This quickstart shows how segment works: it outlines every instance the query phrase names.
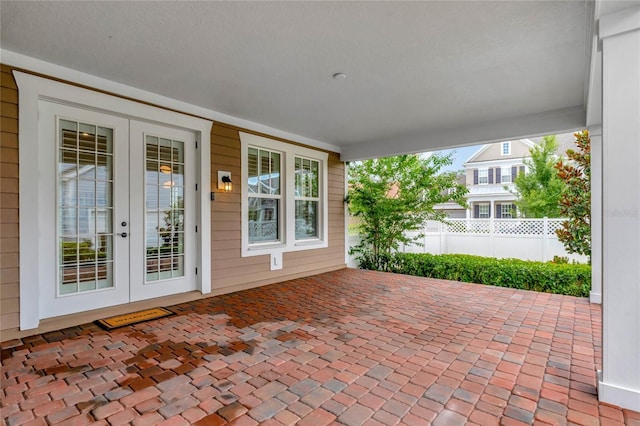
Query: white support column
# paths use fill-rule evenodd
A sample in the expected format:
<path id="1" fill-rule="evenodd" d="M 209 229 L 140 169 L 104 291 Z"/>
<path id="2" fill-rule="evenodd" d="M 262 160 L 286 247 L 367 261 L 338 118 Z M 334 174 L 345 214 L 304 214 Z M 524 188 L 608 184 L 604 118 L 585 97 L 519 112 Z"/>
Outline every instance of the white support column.
<path id="1" fill-rule="evenodd" d="M 591 143 L 591 253 L 592 281 L 590 295 L 590 303 L 601 304 L 602 296 L 602 178 L 603 180 L 602 171 L 603 163 L 602 158 L 603 154 L 602 143 L 602 126 L 589 127 L 589 132 Z"/>
<path id="2" fill-rule="evenodd" d="M 602 292 L 603 322 L 603 368 L 599 375 L 598 396 L 601 401 L 640 412 L 640 119 L 640 7 L 626 9 L 600 18 L 600 38 L 602 42 L 603 82 L 603 188 L 603 262 L 602 266 L 603 280 Z"/>

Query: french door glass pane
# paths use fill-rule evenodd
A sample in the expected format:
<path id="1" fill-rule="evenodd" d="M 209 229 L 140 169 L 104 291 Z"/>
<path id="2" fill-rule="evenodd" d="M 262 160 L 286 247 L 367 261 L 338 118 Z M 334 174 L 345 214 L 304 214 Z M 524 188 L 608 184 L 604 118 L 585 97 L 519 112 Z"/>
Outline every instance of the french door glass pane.
<path id="1" fill-rule="evenodd" d="M 145 177 L 145 200 L 146 212 L 145 216 L 146 272 L 146 281 L 150 282 L 184 276 L 184 143 L 179 141 L 147 135 L 145 139 L 146 166 Z"/>
<path id="2" fill-rule="evenodd" d="M 112 220 L 113 198 L 112 190 L 113 168 L 113 129 L 97 126 L 92 124 L 60 119 L 58 123 L 58 174 L 57 179 L 58 189 L 57 208 L 58 212 L 59 276 L 58 294 L 66 295 L 113 287 L 113 247 Z"/>

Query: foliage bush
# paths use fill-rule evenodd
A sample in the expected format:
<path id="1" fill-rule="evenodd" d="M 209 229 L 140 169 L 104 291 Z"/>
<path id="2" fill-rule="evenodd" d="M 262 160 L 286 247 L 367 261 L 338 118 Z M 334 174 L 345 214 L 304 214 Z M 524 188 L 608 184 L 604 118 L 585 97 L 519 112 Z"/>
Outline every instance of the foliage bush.
<path id="1" fill-rule="evenodd" d="M 361 268 L 425 277 L 444 279 L 512 288 L 583 297 L 588 297 L 591 285 L 591 265 L 548 263 L 510 259 L 502 259 L 456 254 L 434 255 L 426 253 L 397 253 L 374 256 L 369 253 L 362 253 L 358 258 Z"/>
<path id="2" fill-rule="evenodd" d="M 425 159 L 419 155 L 411 154 L 367 160 L 348 164 L 349 193 L 346 199 L 351 214 L 358 222 L 359 244 L 351 248 L 351 253 L 360 253 L 371 252 L 375 254 L 390 253 L 398 249 L 400 243 L 410 243 L 419 244 L 422 229 L 426 220 L 442 220 L 446 215 L 433 207 L 438 204 L 452 201 L 466 207 L 464 197 L 468 189 L 458 182 L 458 175 L 454 172 L 443 172 L 442 168 L 452 163 L 452 155 L 444 156 L 434 154 Z M 410 237 L 409 231 L 419 231 L 417 235 Z"/>
<path id="3" fill-rule="evenodd" d="M 93 249 L 93 243 L 89 240 L 83 240 L 78 243 L 74 242 L 61 242 L 61 247 L 64 263 L 70 263 L 92 261 L 96 260 L 96 250 Z M 106 252 L 103 250 L 99 250 L 97 254 L 98 259 L 102 259 L 106 258 Z"/>
<path id="4" fill-rule="evenodd" d="M 566 183 L 560 201 L 560 214 L 564 217 L 568 218 L 556 232 L 558 238 L 564 245 L 567 252 L 591 256 L 591 229 L 590 225 L 591 203 L 591 192 L 590 167 L 591 163 L 590 148 L 590 139 L 588 130 L 573 134 L 576 138 L 575 142 L 579 150 L 575 151 L 570 149 L 565 153 L 570 161 L 559 161 L 555 166 L 558 171 L 558 177 Z"/>

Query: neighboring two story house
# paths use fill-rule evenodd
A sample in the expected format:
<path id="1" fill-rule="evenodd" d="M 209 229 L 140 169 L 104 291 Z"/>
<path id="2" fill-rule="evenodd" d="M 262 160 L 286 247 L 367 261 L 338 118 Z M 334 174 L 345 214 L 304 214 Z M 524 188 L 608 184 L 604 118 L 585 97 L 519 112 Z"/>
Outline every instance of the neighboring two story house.
<path id="1" fill-rule="evenodd" d="M 484 145 L 475 152 L 464 164 L 466 175 L 466 183 L 469 191 L 467 197 L 468 208 L 466 218 L 511 218 L 516 217 L 517 213 L 515 202 L 516 198 L 514 194 L 514 182 L 518 174 L 525 171 L 524 160 L 530 158 L 530 149 L 536 145 L 531 139 L 521 139 Z"/>
<path id="2" fill-rule="evenodd" d="M 525 163 L 531 159 L 530 149 L 538 144 L 542 143 L 543 137 L 515 140 L 483 145 L 464 163 L 466 182 L 468 188 L 466 218 L 512 218 L 519 215 L 515 203 L 515 179 L 520 172 L 529 172 Z M 556 154 L 562 157 L 568 149 L 576 149 L 575 138 L 572 133 L 555 135 L 558 146 Z M 450 215 L 449 217 L 460 217 L 459 212 L 457 216 Z"/>

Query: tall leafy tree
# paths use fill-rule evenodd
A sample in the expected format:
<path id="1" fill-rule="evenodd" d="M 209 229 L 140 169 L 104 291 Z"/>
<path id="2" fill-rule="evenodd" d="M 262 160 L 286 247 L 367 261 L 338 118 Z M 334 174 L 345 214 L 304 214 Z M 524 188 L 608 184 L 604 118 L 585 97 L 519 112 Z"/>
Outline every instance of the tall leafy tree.
<path id="1" fill-rule="evenodd" d="M 359 219 L 359 234 L 362 242 L 352 250 L 361 256 L 371 255 L 375 259 L 380 255 L 389 254 L 403 243 L 415 242 L 420 236 L 412 238 L 406 235 L 408 231 L 421 230 L 428 219 L 442 220 L 445 214 L 433 209 L 436 204 L 454 200 L 465 207 L 464 195 L 468 192 L 465 186 L 457 182 L 457 174 L 453 172 L 441 172 L 442 168 L 452 163 L 451 155 L 445 156 L 434 154 L 426 158 L 416 155 L 404 155 L 368 160 L 349 164 L 349 188 L 348 200 L 351 214 Z"/>
<path id="2" fill-rule="evenodd" d="M 554 167 L 557 160 L 556 151 L 559 145 L 555 135 L 544 137 L 542 143 L 531 148 L 530 151 L 531 159 L 523 161 L 528 169 L 528 173 L 519 173 L 514 182 L 516 190 L 516 206 L 525 217 L 535 218 L 550 217 L 560 217 L 560 199 L 565 184 L 563 180 L 558 177 L 558 170 Z"/>
<path id="3" fill-rule="evenodd" d="M 558 171 L 558 176 L 566 183 L 560 202 L 560 214 L 564 217 L 568 218 L 556 232 L 559 239 L 564 245 L 568 252 L 591 256 L 591 228 L 590 224 L 591 198 L 590 164 L 591 160 L 589 131 L 585 130 L 575 134 L 577 150 L 567 150 L 568 161 L 558 161 L 555 167 Z"/>

